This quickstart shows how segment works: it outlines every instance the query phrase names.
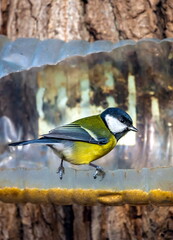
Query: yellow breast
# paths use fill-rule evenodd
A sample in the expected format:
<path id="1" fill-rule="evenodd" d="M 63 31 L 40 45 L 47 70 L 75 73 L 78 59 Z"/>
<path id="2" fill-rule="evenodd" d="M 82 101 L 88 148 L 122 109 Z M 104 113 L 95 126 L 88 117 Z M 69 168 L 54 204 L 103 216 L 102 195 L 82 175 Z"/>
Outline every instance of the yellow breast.
<path id="1" fill-rule="evenodd" d="M 114 136 L 113 137 L 112 133 L 107 144 L 103 145 L 92 144 L 83 142 L 75 142 L 72 149 L 71 148 L 71 152 L 67 157 L 67 161 L 72 162 L 70 163 L 78 165 L 83 164 L 88 164 L 93 161 L 105 155 L 112 150 L 115 146 L 117 142 Z"/>

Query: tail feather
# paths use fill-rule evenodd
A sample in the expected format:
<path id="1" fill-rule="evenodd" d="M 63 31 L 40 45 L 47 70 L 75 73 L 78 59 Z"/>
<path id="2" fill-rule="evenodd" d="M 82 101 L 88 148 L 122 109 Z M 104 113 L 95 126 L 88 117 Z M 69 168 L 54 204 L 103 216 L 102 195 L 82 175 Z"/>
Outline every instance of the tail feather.
<path id="1" fill-rule="evenodd" d="M 9 144 L 9 146 L 14 146 L 25 145 L 37 143 L 44 144 L 51 144 L 60 142 L 57 140 L 59 139 L 54 139 L 43 137 L 44 138 L 35 139 L 26 141 L 14 142 Z"/>

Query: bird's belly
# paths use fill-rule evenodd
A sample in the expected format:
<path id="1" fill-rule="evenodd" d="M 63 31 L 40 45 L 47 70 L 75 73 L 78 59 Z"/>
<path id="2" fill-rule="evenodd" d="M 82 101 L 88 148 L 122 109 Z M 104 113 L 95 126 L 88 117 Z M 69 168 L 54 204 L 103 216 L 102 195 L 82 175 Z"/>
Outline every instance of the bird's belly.
<path id="1" fill-rule="evenodd" d="M 76 142 L 73 144 L 73 148 L 69 149 L 66 149 L 63 153 L 67 161 L 72 162 L 70 163 L 78 165 L 83 164 L 89 164 L 90 162 L 95 160 L 105 155 L 112 150 L 115 146 L 117 142 L 114 136 L 112 136 L 107 144 L 101 145 L 93 144 L 82 142 Z"/>

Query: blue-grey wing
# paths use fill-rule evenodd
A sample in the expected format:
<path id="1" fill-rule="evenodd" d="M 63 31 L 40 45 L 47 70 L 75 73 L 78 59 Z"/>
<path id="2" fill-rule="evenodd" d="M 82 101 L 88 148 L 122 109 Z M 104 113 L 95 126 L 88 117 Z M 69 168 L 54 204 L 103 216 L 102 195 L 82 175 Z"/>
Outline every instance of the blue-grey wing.
<path id="1" fill-rule="evenodd" d="M 108 141 L 108 139 L 103 137 L 104 138 L 97 138 L 97 136 L 89 130 L 77 124 L 70 124 L 56 128 L 52 130 L 47 134 L 41 135 L 44 137 L 48 138 L 59 139 L 75 141 L 80 141 L 85 142 L 102 145 L 107 143 Z"/>

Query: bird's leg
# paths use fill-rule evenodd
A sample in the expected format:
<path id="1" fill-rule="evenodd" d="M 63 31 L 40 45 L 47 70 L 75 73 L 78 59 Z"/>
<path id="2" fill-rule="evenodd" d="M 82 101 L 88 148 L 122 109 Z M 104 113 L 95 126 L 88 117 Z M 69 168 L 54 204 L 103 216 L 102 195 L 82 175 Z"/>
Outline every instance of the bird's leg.
<path id="1" fill-rule="evenodd" d="M 61 180 L 62 180 L 63 176 L 65 172 L 65 168 L 63 166 L 63 159 L 61 159 L 61 162 L 59 167 L 57 171 L 57 173 L 58 173 Z"/>
<path id="2" fill-rule="evenodd" d="M 63 176 L 65 172 L 65 168 L 63 166 L 63 157 L 62 157 L 60 165 L 58 169 L 57 170 L 57 175 L 58 173 L 60 178 L 62 181 Z M 57 150 L 53 145 L 49 144 L 46 145 L 51 148 L 56 155 L 58 155 L 58 151 Z"/>
<path id="3" fill-rule="evenodd" d="M 90 163 L 88 164 L 96 169 L 96 170 L 93 176 L 95 180 L 97 177 L 97 176 L 101 176 L 102 178 L 103 179 L 105 175 L 105 173 L 102 167 L 96 165 L 92 163 Z"/>

